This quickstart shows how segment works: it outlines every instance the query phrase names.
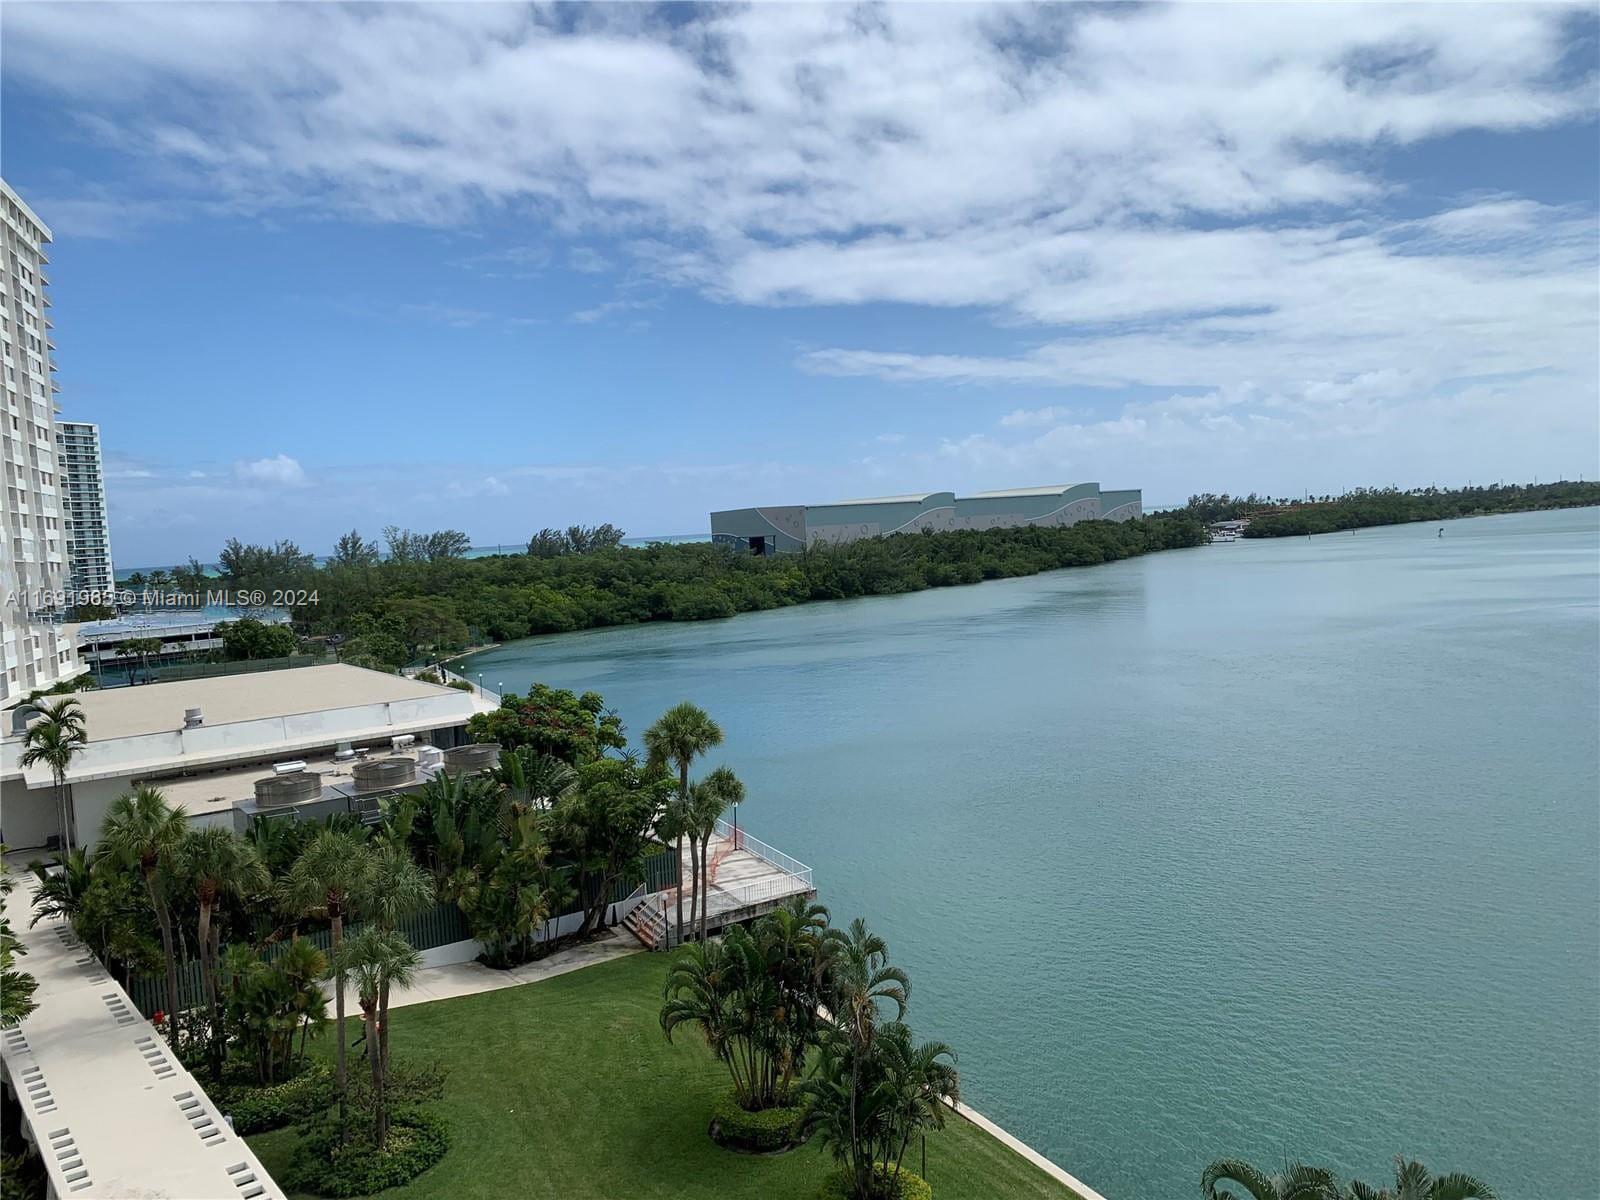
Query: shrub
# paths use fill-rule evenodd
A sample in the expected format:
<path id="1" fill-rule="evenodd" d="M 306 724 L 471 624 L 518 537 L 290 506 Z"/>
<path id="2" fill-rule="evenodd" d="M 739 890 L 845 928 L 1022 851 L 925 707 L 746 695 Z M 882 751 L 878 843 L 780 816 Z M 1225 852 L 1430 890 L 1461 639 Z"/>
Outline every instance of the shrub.
<path id="1" fill-rule="evenodd" d="M 451 680 L 445 685 L 451 688 L 457 690 L 472 692 L 476 690 L 475 686 L 471 683 L 464 680 Z"/>
<path id="2" fill-rule="evenodd" d="M 235 1133 L 245 1135 L 276 1129 L 310 1117 L 327 1108 L 333 1102 L 334 1090 L 331 1072 L 326 1065 L 309 1066 L 293 1079 L 275 1085 L 237 1084 L 222 1088 L 214 1098 L 224 1113 L 232 1118 Z"/>
<path id="3" fill-rule="evenodd" d="M 881 1163 L 875 1167 L 879 1188 L 874 1194 L 882 1200 L 932 1200 L 933 1192 L 930 1184 L 914 1173 L 902 1168 L 890 1187 L 891 1168 Z M 852 1200 L 849 1173 L 841 1170 L 830 1175 L 819 1195 L 819 1200 Z"/>
<path id="4" fill-rule="evenodd" d="M 300 1140 L 281 1179 L 287 1190 L 308 1192 L 327 1197 L 363 1196 L 410 1182 L 436 1164 L 449 1149 L 448 1125 L 436 1115 L 415 1111 L 393 1113 L 387 1144 L 381 1152 L 367 1139 L 358 1134 L 347 1144 L 340 1146 L 337 1126 L 326 1122 Z"/>
<path id="5" fill-rule="evenodd" d="M 757 1152 L 787 1150 L 799 1144 L 798 1127 L 803 1110 L 796 1106 L 778 1107 L 757 1111 L 745 1110 L 731 1092 L 717 1100 L 713 1108 L 709 1132 L 714 1141 L 734 1149 Z"/>

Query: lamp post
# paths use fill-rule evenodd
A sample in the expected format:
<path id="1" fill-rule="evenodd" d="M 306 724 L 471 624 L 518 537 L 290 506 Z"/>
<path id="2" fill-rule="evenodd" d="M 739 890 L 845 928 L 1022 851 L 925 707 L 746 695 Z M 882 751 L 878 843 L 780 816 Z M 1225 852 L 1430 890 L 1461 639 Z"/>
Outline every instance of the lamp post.
<path id="1" fill-rule="evenodd" d="M 740 844 L 738 826 L 738 811 L 739 805 L 737 800 L 733 805 L 733 845 L 735 849 L 740 849 Z"/>
<path id="2" fill-rule="evenodd" d="M 483 675 L 480 671 L 477 676 L 478 682 L 478 689 L 480 697 L 484 694 L 483 681 Z"/>

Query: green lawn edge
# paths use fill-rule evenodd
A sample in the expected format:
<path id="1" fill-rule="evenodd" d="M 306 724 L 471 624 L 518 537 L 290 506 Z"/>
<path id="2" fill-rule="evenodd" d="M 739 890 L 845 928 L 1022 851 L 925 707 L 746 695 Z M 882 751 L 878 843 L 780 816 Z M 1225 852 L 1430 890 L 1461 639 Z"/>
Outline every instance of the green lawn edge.
<path id="1" fill-rule="evenodd" d="M 435 1107 L 451 1124 L 452 1148 L 443 1162 L 405 1187 L 384 1191 L 385 1200 L 476 1200 L 512 1195 L 570 1200 L 618 1200 L 656 1197 L 689 1200 L 814 1200 L 833 1163 L 814 1145 L 779 1156 L 747 1156 L 720 1149 L 705 1134 L 712 1103 L 728 1086 L 727 1074 L 690 1030 L 667 1043 L 656 1019 L 668 960 L 662 955 L 637 954 L 540 982 L 393 1010 L 390 1042 L 397 1059 L 440 1062 L 449 1070 L 445 1099 Z M 944 1129 L 928 1136 L 927 1165 L 937 1200 L 1077 1200 L 1077 1194 L 971 1123 L 953 1114 Z M 297 1137 L 291 1130 L 279 1130 L 246 1139 L 271 1174 L 282 1173 Z M 914 1144 L 906 1165 L 920 1168 L 920 1147 Z"/>

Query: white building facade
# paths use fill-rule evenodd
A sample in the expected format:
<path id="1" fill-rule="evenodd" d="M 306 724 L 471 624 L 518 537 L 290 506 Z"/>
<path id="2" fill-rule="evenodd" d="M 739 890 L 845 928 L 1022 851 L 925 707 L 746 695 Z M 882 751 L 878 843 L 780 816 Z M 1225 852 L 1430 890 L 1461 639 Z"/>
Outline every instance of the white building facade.
<path id="1" fill-rule="evenodd" d="M 13 705 L 33 690 L 47 688 L 81 672 L 70 629 L 57 622 L 68 577 L 67 541 L 56 450 L 54 364 L 44 269 L 49 261 L 44 249 L 51 239 L 50 231 L 5 182 L 0 179 L 0 226 L 5 244 L 0 249 L 0 369 L 5 373 L 0 412 L 0 593 L 0 709 Z"/>
<path id="2" fill-rule="evenodd" d="M 99 429 L 97 424 L 69 421 L 57 421 L 57 459 L 64 500 L 63 512 L 71 591 L 109 597 L 115 586 L 107 513 Z M 109 604 L 109 598 L 97 603 Z"/>

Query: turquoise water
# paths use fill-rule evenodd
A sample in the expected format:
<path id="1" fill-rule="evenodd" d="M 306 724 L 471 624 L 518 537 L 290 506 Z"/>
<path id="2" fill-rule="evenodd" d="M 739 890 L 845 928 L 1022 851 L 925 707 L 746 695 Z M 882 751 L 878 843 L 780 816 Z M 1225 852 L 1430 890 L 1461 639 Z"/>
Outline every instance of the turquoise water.
<path id="1" fill-rule="evenodd" d="M 602 691 L 636 735 L 668 704 L 690 697 L 722 722 L 728 741 L 718 754 L 751 788 L 740 822 L 811 865 L 836 917 L 866 914 L 913 976 L 912 1024 L 957 1046 L 967 1100 L 1115 1200 L 1193 1197 L 1205 1162 L 1226 1153 L 1273 1165 L 1293 1153 L 1381 1183 L 1396 1152 L 1484 1176 L 1509 1200 L 1576 1200 L 1600 1194 L 1600 508 L 1460 521 L 1294 540 L 1236 542 L 1044 576 L 890 598 L 822 604 L 701 624 L 657 625 L 530 640 L 481 654 L 463 670 L 523 691 L 531 680 Z"/>

